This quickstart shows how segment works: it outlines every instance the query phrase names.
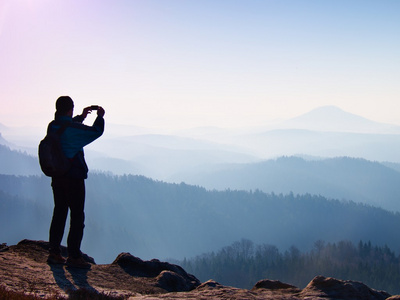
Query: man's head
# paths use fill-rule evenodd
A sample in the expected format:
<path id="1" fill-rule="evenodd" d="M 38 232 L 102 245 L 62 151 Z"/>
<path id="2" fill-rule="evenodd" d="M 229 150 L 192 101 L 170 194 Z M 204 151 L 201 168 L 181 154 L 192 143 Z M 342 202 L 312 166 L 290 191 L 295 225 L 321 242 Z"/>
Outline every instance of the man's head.
<path id="1" fill-rule="evenodd" d="M 70 111 L 72 112 L 74 105 L 73 100 L 68 96 L 62 96 L 58 98 L 56 102 L 56 113 L 59 115 L 68 115 Z"/>

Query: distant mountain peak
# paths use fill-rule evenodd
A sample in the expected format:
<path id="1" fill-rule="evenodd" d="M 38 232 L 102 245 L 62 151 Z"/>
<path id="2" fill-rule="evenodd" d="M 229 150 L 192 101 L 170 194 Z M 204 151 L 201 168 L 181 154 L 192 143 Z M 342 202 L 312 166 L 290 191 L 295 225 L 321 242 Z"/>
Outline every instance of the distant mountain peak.
<path id="1" fill-rule="evenodd" d="M 352 113 L 347 112 L 336 106 L 323 106 L 314 109 L 309 112 L 289 120 L 284 123 L 284 128 L 291 128 L 312 130 L 319 131 L 344 132 L 367 133 L 400 133 L 400 127 L 398 126 L 376 122 Z"/>
<path id="2" fill-rule="evenodd" d="M 376 123 L 360 116 L 347 112 L 336 106 L 323 106 L 314 109 L 309 112 L 297 117 L 291 120 L 304 120 L 308 121 L 323 120 L 325 123 L 329 121 L 336 121 L 340 120 L 353 122 L 357 121 L 361 122 Z"/>

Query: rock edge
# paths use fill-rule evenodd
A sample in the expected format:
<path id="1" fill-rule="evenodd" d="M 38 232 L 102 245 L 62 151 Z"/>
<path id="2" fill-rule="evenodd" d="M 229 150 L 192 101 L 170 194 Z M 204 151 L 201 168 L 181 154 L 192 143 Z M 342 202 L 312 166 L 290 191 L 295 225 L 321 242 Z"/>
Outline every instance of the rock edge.
<path id="1" fill-rule="evenodd" d="M 248 290 L 225 286 L 211 279 L 202 283 L 194 276 L 188 273 L 180 266 L 157 260 L 144 261 L 128 253 L 122 253 L 109 265 L 97 265 L 92 257 L 84 255 L 84 259 L 92 264 L 90 270 L 75 269 L 62 265 L 48 265 L 46 261 L 48 253 L 49 244 L 44 241 L 23 240 L 16 245 L 10 246 L 0 243 L 0 285 L 11 291 L 22 291 L 28 294 L 34 294 L 43 298 L 53 295 L 68 296 L 71 291 L 84 289 L 98 293 L 103 293 L 135 299 L 270 299 L 278 300 L 315 299 L 361 299 L 365 300 L 400 299 L 400 296 L 392 296 L 385 292 L 372 289 L 360 282 L 317 276 L 303 289 L 278 281 L 265 279 L 258 281 L 252 289 Z M 62 251 L 66 256 L 66 248 L 62 247 Z"/>

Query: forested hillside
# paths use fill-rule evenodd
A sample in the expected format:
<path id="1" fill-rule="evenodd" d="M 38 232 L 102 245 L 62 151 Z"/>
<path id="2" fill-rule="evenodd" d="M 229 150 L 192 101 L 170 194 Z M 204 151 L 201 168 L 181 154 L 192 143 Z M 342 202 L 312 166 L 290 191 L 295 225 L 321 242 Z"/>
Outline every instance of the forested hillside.
<path id="1" fill-rule="evenodd" d="M 307 194 L 300 195 L 290 194 L 267 194 L 256 190 L 251 192 L 231 190 L 221 191 L 209 191 L 203 188 L 184 184 L 172 184 L 156 181 L 140 176 L 115 176 L 91 173 L 87 182 L 86 223 L 83 251 L 91 255 L 99 262 L 110 262 L 121 252 L 129 252 L 143 259 L 160 258 L 170 258 L 181 259 L 216 250 L 243 238 L 249 239 L 258 244 L 268 244 L 275 245 L 282 250 L 288 249 L 293 245 L 302 251 L 310 250 L 317 239 L 329 242 L 344 240 L 356 242 L 360 240 L 370 241 L 375 245 L 387 245 L 393 249 L 400 249 L 400 243 L 396 228 L 400 228 L 400 214 L 386 211 L 382 209 L 346 201 L 330 200 L 324 197 Z M 0 204 L 5 208 L 0 210 L 0 219 L 3 227 L 8 229 L 1 232 L 0 241 L 12 244 L 24 238 L 47 239 L 53 201 L 49 178 L 42 176 L 16 176 L 0 175 Z"/>
<path id="2" fill-rule="evenodd" d="M 13 175 L 17 174 L 22 175 L 39 175 L 41 172 L 37 157 L 30 156 L 23 152 L 19 151 L 12 150 L 7 146 L 0 144 L 0 174 L 6 174 Z"/>
<path id="3" fill-rule="evenodd" d="M 259 189 L 268 193 L 272 192 L 286 194 L 292 192 L 296 194 L 303 194 L 308 193 L 336 199 L 344 199 L 368 204 L 394 211 L 400 211 L 400 203 L 399 199 L 400 191 L 400 172 L 396 171 L 397 164 L 383 164 L 358 158 L 340 157 L 328 159 L 308 160 L 297 157 L 281 157 L 262 162 L 249 164 L 240 164 L 222 165 L 198 172 L 189 173 L 174 177 L 175 180 L 184 180 L 188 183 L 203 186 L 209 189 L 223 190 L 229 188 L 243 190 L 252 190 Z"/>
<path id="4" fill-rule="evenodd" d="M 400 278 L 400 256 L 396 254 L 386 246 L 375 246 L 368 242 L 353 243 L 348 241 L 340 241 L 336 243 L 327 243 L 323 241 L 317 241 L 312 250 L 304 252 L 293 246 L 286 251 L 281 251 L 275 246 L 266 244 L 256 245 L 250 240 L 243 239 L 225 247 L 216 252 L 212 252 L 178 262 L 184 269 L 198 277 L 202 281 L 212 278 L 222 284 L 250 289 L 257 280 L 264 278 L 285 282 L 303 288 L 308 284 L 309 279 L 319 275 L 350 280 L 360 281 L 375 289 L 387 291 L 392 294 L 400 294 L 399 284 Z"/>
<path id="5" fill-rule="evenodd" d="M 238 190 L 260 190 L 266 193 L 285 194 L 305 194 L 320 195 L 324 197 L 342 200 L 348 200 L 367 204 L 393 211 L 400 211 L 399 197 L 400 193 L 400 169 L 399 164 L 387 162 L 374 162 L 358 158 L 343 157 L 320 159 L 312 158 L 307 160 L 299 157 L 281 157 L 256 163 L 220 164 L 208 164 L 191 168 L 192 172 L 180 173 L 170 178 L 170 182 L 184 182 L 188 184 L 224 191 L 225 189 Z M 17 175 L 42 175 L 37 157 L 31 156 L 21 151 L 11 150 L 8 146 L 0 145 L 0 174 Z M 88 159 L 91 170 L 111 170 L 116 166 L 128 174 L 135 169 L 139 174 L 146 174 L 149 166 L 144 161 L 136 162 L 119 159 L 99 157 L 94 152 Z M 168 173 L 181 168 L 177 165 L 185 165 L 186 161 L 181 154 L 174 153 L 181 157 L 179 164 L 175 164 L 173 159 L 167 165 L 156 159 L 151 164 L 163 173 Z M 166 158 L 172 153 L 168 152 L 163 155 Z M 196 159 L 192 160 L 195 165 L 200 162 Z M 214 162 L 220 159 L 214 156 Z"/>

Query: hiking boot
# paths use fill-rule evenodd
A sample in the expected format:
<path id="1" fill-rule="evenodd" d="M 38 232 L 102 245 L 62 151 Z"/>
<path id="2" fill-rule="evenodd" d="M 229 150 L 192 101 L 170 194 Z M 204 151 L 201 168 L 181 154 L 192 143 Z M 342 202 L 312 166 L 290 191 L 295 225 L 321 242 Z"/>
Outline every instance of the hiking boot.
<path id="1" fill-rule="evenodd" d="M 52 264 L 65 264 L 66 261 L 64 257 L 60 254 L 50 253 L 47 260 L 47 263 Z"/>
<path id="2" fill-rule="evenodd" d="M 81 256 L 77 258 L 69 257 L 68 258 L 66 262 L 66 264 L 70 267 L 74 268 L 89 269 L 91 268 L 91 264 L 85 261 L 83 257 Z"/>

